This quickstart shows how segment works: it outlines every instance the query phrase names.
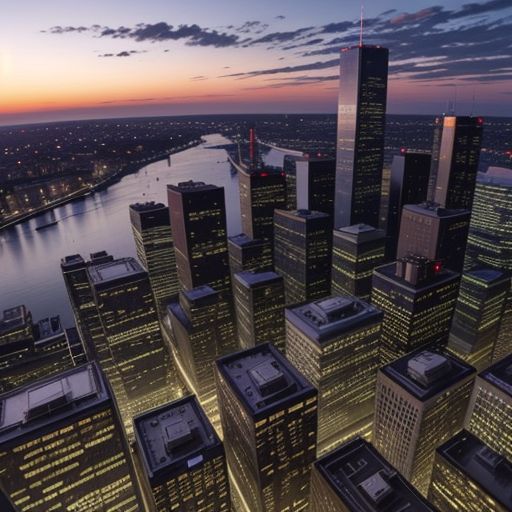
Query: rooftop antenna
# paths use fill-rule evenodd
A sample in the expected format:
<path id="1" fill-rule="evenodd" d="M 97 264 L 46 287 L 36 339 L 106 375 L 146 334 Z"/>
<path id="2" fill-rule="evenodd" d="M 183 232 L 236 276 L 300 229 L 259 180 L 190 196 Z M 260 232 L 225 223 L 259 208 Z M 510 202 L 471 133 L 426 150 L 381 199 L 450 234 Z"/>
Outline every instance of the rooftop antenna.
<path id="1" fill-rule="evenodd" d="M 362 47 L 363 45 L 363 31 L 364 11 L 364 5 L 361 1 L 361 5 L 360 24 L 360 32 L 359 43 L 359 47 Z"/>

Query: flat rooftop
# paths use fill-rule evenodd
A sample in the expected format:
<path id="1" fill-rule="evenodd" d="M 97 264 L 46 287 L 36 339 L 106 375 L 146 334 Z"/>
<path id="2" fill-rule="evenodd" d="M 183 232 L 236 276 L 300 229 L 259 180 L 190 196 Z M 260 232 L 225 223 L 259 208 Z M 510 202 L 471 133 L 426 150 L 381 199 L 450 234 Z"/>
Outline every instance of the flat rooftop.
<path id="1" fill-rule="evenodd" d="M 419 204 L 406 204 L 403 208 L 409 211 L 431 217 L 439 218 L 460 217 L 465 216 L 469 218 L 471 214 L 469 210 L 461 209 L 448 209 L 443 207 L 439 204 L 430 202 L 426 202 Z"/>
<path id="2" fill-rule="evenodd" d="M 315 466 L 343 503 L 352 512 L 436 512 L 435 508 L 428 503 L 405 478 L 390 465 L 369 442 L 358 437 L 341 445 L 341 446 L 315 462 Z"/>
<path id="3" fill-rule="evenodd" d="M 273 282 L 279 282 L 283 281 L 283 277 L 276 273 L 272 271 L 260 272 L 242 271 L 234 274 L 234 279 L 242 283 L 247 288 L 255 287 Z"/>
<path id="4" fill-rule="evenodd" d="M 163 210 L 168 210 L 168 207 L 161 203 L 156 203 L 153 201 L 149 202 L 141 203 L 135 203 L 130 205 L 129 208 L 134 211 L 141 213 L 158 211 Z"/>
<path id="5" fill-rule="evenodd" d="M 219 358 L 216 362 L 218 370 L 224 377 L 250 415 L 256 418 L 265 417 L 275 411 L 285 408 L 309 397 L 316 396 L 317 391 L 288 361 L 279 351 L 268 342 L 243 351 Z"/>
<path id="6" fill-rule="evenodd" d="M 479 377 L 487 381 L 512 397 L 512 353 L 506 357 L 491 366 L 479 374 Z"/>
<path id="7" fill-rule="evenodd" d="M 61 259 L 61 268 L 64 270 L 71 270 L 75 268 L 83 267 L 85 265 L 85 261 L 83 257 L 79 254 L 75 254 L 69 255 Z"/>
<path id="8" fill-rule="evenodd" d="M 421 401 L 425 401 L 441 393 L 458 382 L 476 373 L 474 368 L 444 350 L 432 348 L 427 350 L 421 349 L 394 361 L 378 370 L 398 384 L 409 393 Z"/>
<path id="9" fill-rule="evenodd" d="M 189 180 L 190 181 L 181 182 L 176 185 L 171 184 L 167 185 L 167 189 L 177 192 L 197 192 L 222 189 L 223 188 L 212 184 L 206 184 L 206 182 Z"/>
<path id="10" fill-rule="evenodd" d="M 268 242 L 258 239 L 254 239 L 243 233 L 234 236 L 228 237 L 228 242 L 240 247 L 253 246 L 267 244 Z"/>
<path id="11" fill-rule="evenodd" d="M 29 324 L 30 318 L 28 311 L 24 305 L 19 305 L 5 310 L 4 309 L 2 318 L 0 320 L 0 334 L 3 334 L 12 330 L 20 328 L 25 326 Z"/>
<path id="12" fill-rule="evenodd" d="M 122 258 L 111 261 L 90 266 L 88 270 L 93 285 L 104 284 L 114 282 L 118 280 L 132 277 L 141 274 L 145 274 L 145 271 L 135 258 L 129 258 Z"/>
<path id="13" fill-rule="evenodd" d="M 295 307 L 286 308 L 285 313 L 286 319 L 311 339 L 319 343 L 325 342 L 339 337 L 363 327 L 376 324 L 382 321 L 383 313 L 375 307 L 355 297 L 349 296 L 335 296 L 300 305 Z"/>
<path id="14" fill-rule="evenodd" d="M 335 229 L 333 233 L 335 237 L 346 239 L 355 243 L 360 242 L 364 242 L 381 239 L 385 239 L 385 233 L 383 230 L 375 228 L 366 224 L 362 223 Z"/>
<path id="15" fill-rule="evenodd" d="M 195 396 L 191 395 L 146 412 L 134 418 L 134 423 L 137 447 L 151 484 L 156 484 L 164 482 L 203 463 L 212 458 L 224 453 L 223 446 L 199 404 Z"/>
<path id="16" fill-rule="evenodd" d="M 289 210 L 274 209 L 276 215 L 288 217 L 294 219 L 294 220 L 305 221 L 312 219 L 330 219 L 329 214 L 313 210 L 302 209 L 287 211 Z"/>
<path id="17" fill-rule="evenodd" d="M 495 185 L 507 187 L 512 187 L 512 169 L 503 167 L 492 166 L 484 173 L 478 173 L 477 178 L 477 182 L 487 185 Z"/>
<path id="18" fill-rule="evenodd" d="M 478 280 L 486 283 L 490 285 L 501 281 L 505 281 L 509 279 L 504 272 L 489 268 L 483 268 L 479 269 L 471 270 L 465 273 L 466 276 L 470 276 Z"/>
<path id="19" fill-rule="evenodd" d="M 501 504 L 504 509 L 512 511 L 512 463 L 502 456 L 492 450 L 480 440 L 469 432 L 463 430 L 437 449 L 437 454 L 447 461 L 483 489 L 488 495 Z"/>
<path id="20" fill-rule="evenodd" d="M 80 414 L 89 409 L 110 401 L 110 395 L 96 364 L 92 362 L 82 366 L 76 367 L 49 378 L 40 380 L 0 395 L 0 446 L 13 442 L 22 437 L 36 435 L 51 425 L 63 423 L 72 420 L 73 416 Z"/>

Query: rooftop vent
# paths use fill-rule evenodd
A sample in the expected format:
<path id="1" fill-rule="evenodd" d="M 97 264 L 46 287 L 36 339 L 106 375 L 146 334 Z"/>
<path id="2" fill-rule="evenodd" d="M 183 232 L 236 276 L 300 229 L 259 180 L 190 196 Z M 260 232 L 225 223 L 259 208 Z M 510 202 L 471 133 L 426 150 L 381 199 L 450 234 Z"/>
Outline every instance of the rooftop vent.
<path id="1" fill-rule="evenodd" d="M 164 430 L 164 442 L 166 449 L 166 453 L 171 454 L 176 449 L 190 442 L 194 438 L 194 434 L 187 422 L 182 419 L 178 419 L 178 420 L 167 425 Z"/>
<path id="2" fill-rule="evenodd" d="M 72 393 L 68 383 L 64 380 L 59 380 L 29 391 L 28 392 L 28 408 L 25 414 L 25 422 L 29 422 L 35 419 L 45 416 L 49 416 L 54 412 L 65 407 L 71 403 Z"/>
<path id="3" fill-rule="evenodd" d="M 249 370 L 249 375 L 262 396 L 267 396 L 281 390 L 287 386 L 287 381 L 285 376 L 281 371 L 276 361 L 266 361 L 257 365 Z"/>
<path id="4" fill-rule="evenodd" d="M 486 446 L 484 446 L 477 452 L 476 457 L 481 463 L 489 469 L 494 472 L 499 466 L 503 461 L 503 457 Z"/>
<path id="5" fill-rule="evenodd" d="M 390 486 L 383 477 L 379 471 L 362 482 L 360 486 L 373 503 L 377 505 L 379 504 L 389 496 L 393 492 Z"/>
<path id="6" fill-rule="evenodd" d="M 410 377 L 424 387 L 428 387 L 440 379 L 446 376 L 451 370 L 451 362 L 445 357 L 439 354 L 433 353 L 428 351 L 424 351 L 409 360 L 407 364 L 407 372 Z"/>

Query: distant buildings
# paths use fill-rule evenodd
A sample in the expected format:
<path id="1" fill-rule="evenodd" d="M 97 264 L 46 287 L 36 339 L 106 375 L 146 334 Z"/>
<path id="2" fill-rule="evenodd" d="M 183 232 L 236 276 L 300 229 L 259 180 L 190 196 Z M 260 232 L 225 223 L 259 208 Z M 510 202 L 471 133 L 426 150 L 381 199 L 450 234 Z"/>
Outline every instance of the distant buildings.
<path id="1" fill-rule="evenodd" d="M 244 271 L 264 272 L 273 270 L 273 253 L 272 241 L 259 240 L 255 240 L 242 233 L 228 238 L 229 264 L 232 275 L 236 273 Z"/>
<path id="2" fill-rule="evenodd" d="M 228 478 L 224 449 L 222 444 L 194 396 L 189 396 L 144 413 L 134 419 L 134 427 L 136 438 L 136 452 L 141 463 L 143 485 L 148 501 L 156 512 L 178 511 L 212 512 L 229 512 L 231 508 Z"/>
<path id="3" fill-rule="evenodd" d="M 284 282 L 283 277 L 273 272 L 241 272 L 234 275 L 233 283 L 235 307 L 239 340 L 242 349 L 247 349 L 263 343 L 270 342 L 283 353 L 285 349 L 285 301 Z"/>
<path id="4" fill-rule="evenodd" d="M 27 511 L 27 505 L 34 510 L 105 510 L 141 511 L 141 505 L 128 447 L 123 436 L 116 405 L 102 374 L 93 362 L 42 380 L 36 381 L 0 396 L 2 415 L 0 421 L 0 471 L 3 485 L 16 506 Z"/>
<path id="5" fill-rule="evenodd" d="M 460 273 L 463 269 L 471 212 L 467 210 L 449 210 L 432 203 L 425 203 L 417 205 L 407 205 L 403 207 L 397 253 L 398 259 L 413 254 L 433 260 L 441 260 L 443 266 Z"/>
<path id="6" fill-rule="evenodd" d="M 433 344 L 440 345 L 446 344 L 457 297 L 459 284 L 459 274 L 443 268 L 439 263 L 416 257 L 409 257 L 391 264 L 380 267 L 374 271 L 371 301 L 378 308 L 384 312 L 381 340 L 381 363 L 386 364 L 417 349 Z"/>
<path id="7" fill-rule="evenodd" d="M 456 116 L 447 116 L 436 119 L 436 127 L 432 155 L 431 180 L 431 187 L 429 199 L 439 204 L 446 209 L 466 209 L 471 211 L 482 141 L 484 120 L 480 117 Z"/>
<path id="8" fill-rule="evenodd" d="M 320 212 L 305 210 L 288 211 L 275 210 L 274 247 L 274 261 L 275 271 L 284 277 L 286 300 L 287 304 L 309 301 L 329 295 L 330 291 L 330 277 L 332 242 L 332 234 L 331 221 L 328 215 Z"/>
<path id="9" fill-rule="evenodd" d="M 373 417 L 376 374 L 379 366 L 379 351 L 380 331 L 383 314 L 374 307 L 352 297 L 340 296 L 320 300 L 286 310 L 286 327 L 287 331 L 286 348 L 287 359 L 318 389 L 318 429 L 317 452 L 320 456 L 357 434 L 369 437 L 371 433 Z"/>
<path id="10" fill-rule="evenodd" d="M 475 370 L 470 366 L 446 353 L 438 351 L 419 351 L 401 358 L 378 370 L 374 426 L 372 442 L 382 455 L 399 471 L 425 496 L 429 487 L 435 450 L 437 446 L 449 439 L 462 428 L 475 374 Z"/>
<path id="11" fill-rule="evenodd" d="M 161 203 L 148 202 L 150 203 L 138 203 L 130 205 L 130 217 L 138 258 L 141 263 L 148 273 L 152 289 L 160 316 L 165 312 L 166 305 L 179 290 L 173 240 L 170 223 L 168 207 Z"/>
<path id="12" fill-rule="evenodd" d="M 245 512 L 263 512 L 274 510 L 303 511 L 309 507 L 310 466 L 315 461 L 317 424 L 317 391 L 287 360 L 280 352 L 269 344 L 264 344 L 217 360 L 217 387 L 227 461 L 230 474 L 231 488 L 237 510 Z"/>
<path id="13" fill-rule="evenodd" d="M 365 224 L 358 224 L 343 228 L 335 229 L 333 233 L 332 264 L 331 289 L 333 294 L 346 295 L 353 295 L 368 301 L 371 293 L 373 270 L 384 263 L 385 249 L 385 232 Z"/>
<path id="14" fill-rule="evenodd" d="M 433 505 L 441 512 L 450 512 L 457 510 L 468 512 L 506 512 L 512 510 L 512 463 L 492 450 L 476 437 L 470 433 L 462 430 L 436 450 L 435 463 L 428 496 Z"/>
<path id="15" fill-rule="evenodd" d="M 347 442 L 314 463 L 312 468 L 311 499 L 310 512 L 353 512 L 357 511 L 372 512 L 379 512 L 383 510 L 390 512 L 404 512 L 408 510 L 412 512 L 437 512 L 399 472 L 387 462 L 370 443 L 360 438 L 355 438 Z"/>
<path id="16" fill-rule="evenodd" d="M 340 60 L 340 77 L 336 155 L 336 181 L 334 226 L 338 228 L 363 223 L 376 227 L 379 225 L 379 215 L 384 147 L 384 139 L 389 53 L 385 47 L 360 45 L 342 50 Z"/>

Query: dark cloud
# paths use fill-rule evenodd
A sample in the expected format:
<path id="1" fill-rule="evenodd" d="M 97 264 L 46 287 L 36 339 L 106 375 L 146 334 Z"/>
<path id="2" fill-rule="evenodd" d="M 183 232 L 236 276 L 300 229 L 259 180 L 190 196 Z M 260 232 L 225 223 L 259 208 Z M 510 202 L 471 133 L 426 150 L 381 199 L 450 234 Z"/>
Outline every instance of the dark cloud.
<path id="1" fill-rule="evenodd" d="M 276 18 L 275 19 L 279 20 L 283 20 L 287 17 L 283 15 L 278 15 L 274 17 Z"/>
<path id="2" fill-rule="evenodd" d="M 338 59 L 334 59 L 326 62 L 317 62 L 293 66 L 289 66 L 278 68 L 273 68 L 239 73 L 235 73 L 227 75 L 223 75 L 222 77 L 228 77 L 247 78 L 256 76 L 277 74 L 282 73 L 287 73 L 304 71 L 326 69 L 340 65 Z"/>
<path id="3" fill-rule="evenodd" d="M 302 47 L 311 46 L 317 45 L 323 42 L 323 38 L 318 38 L 310 40 L 309 40 L 305 42 L 289 46 L 286 46 L 281 49 L 285 50 L 289 50 L 298 48 Z"/>
<path id="4" fill-rule="evenodd" d="M 471 3 L 463 5 L 461 9 L 452 16 L 456 18 L 471 16 L 479 14 L 487 13 L 511 8 L 512 4 L 510 0 L 489 0 L 491 1 L 480 3 Z"/>
<path id="5" fill-rule="evenodd" d="M 142 51 L 134 50 L 131 50 L 127 51 L 123 51 L 116 53 L 105 53 L 97 56 L 100 57 L 129 57 L 135 54 L 147 53 L 146 52 L 146 50 L 140 50 Z"/>
<path id="6" fill-rule="evenodd" d="M 299 37 L 301 37 L 306 33 L 312 30 L 315 27 L 304 27 L 298 29 L 294 31 L 280 32 L 275 32 L 267 34 L 259 38 L 251 40 L 247 44 L 247 46 L 251 46 L 259 44 L 275 43 L 273 44 L 286 43 L 295 40 Z"/>
<path id="7" fill-rule="evenodd" d="M 78 33 L 86 32 L 90 30 L 90 28 L 89 27 L 79 26 L 78 27 L 68 26 L 63 27 L 61 26 L 54 26 L 47 30 L 44 30 L 40 31 L 44 33 L 55 34 Z"/>
<path id="8" fill-rule="evenodd" d="M 207 77 L 202 75 L 197 75 L 199 76 L 194 76 L 190 78 L 190 80 L 195 81 L 200 81 L 207 80 Z"/>
<path id="9" fill-rule="evenodd" d="M 341 22 L 330 23 L 321 27 L 320 33 L 336 33 L 343 32 L 358 25 L 358 22 L 348 21 L 343 21 Z"/>

